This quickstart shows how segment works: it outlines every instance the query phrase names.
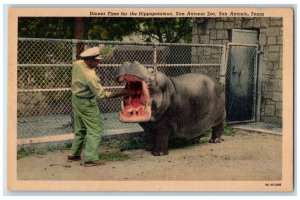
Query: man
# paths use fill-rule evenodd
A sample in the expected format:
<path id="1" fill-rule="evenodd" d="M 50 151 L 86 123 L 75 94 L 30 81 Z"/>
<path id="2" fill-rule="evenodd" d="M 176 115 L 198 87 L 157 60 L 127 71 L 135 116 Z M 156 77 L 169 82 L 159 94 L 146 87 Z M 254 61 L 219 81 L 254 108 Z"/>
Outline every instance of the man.
<path id="1" fill-rule="evenodd" d="M 84 164 L 86 166 L 96 166 L 102 164 L 99 160 L 98 153 L 98 149 L 103 131 L 102 121 L 97 103 L 96 98 L 112 98 L 122 96 L 129 96 L 135 93 L 132 91 L 124 90 L 119 93 L 113 93 L 104 90 L 100 83 L 100 79 L 96 74 L 95 69 L 102 58 L 99 53 L 101 49 L 98 47 L 94 47 L 86 50 L 82 53 L 80 55 L 82 59 L 73 63 L 72 74 L 72 83 L 71 87 L 72 93 L 72 103 L 74 115 L 74 131 L 75 135 L 71 149 L 71 153 L 68 157 L 68 161 L 76 161 L 81 160 L 81 153 L 84 141 L 85 139 Z"/>

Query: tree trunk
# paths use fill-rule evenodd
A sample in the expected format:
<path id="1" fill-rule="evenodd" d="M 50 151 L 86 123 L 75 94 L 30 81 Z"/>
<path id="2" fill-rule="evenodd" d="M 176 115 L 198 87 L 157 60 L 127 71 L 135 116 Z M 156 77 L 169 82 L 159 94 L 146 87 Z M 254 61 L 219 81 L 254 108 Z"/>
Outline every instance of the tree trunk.
<path id="1" fill-rule="evenodd" d="M 74 25 L 75 29 L 74 34 L 74 39 L 83 40 L 84 38 L 84 18 L 80 17 L 76 17 L 74 21 Z M 80 53 L 84 51 L 84 44 L 82 42 L 78 42 L 76 45 L 76 59 L 79 59 L 80 57 Z"/>
<path id="2" fill-rule="evenodd" d="M 74 21 L 75 32 L 74 35 L 75 33 L 74 38 L 77 39 L 83 39 L 84 37 L 84 22 L 82 17 L 76 17 Z"/>

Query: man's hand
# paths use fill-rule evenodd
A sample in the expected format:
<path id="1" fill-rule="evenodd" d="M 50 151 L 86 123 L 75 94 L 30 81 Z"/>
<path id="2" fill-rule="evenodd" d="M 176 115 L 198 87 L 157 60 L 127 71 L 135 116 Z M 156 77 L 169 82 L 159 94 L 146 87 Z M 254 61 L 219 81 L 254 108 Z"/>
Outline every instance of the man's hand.
<path id="1" fill-rule="evenodd" d="M 132 90 L 127 90 L 125 89 L 120 92 L 116 93 L 112 93 L 110 96 L 110 98 L 115 98 L 123 96 L 132 96 L 136 93 Z"/>
<path id="2" fill-rule="evenodd" d="M 124 94 L 124 96 L 131 96 L 135 95 L 135 92 L 132 90 L 128 90 L 124 89 L 121 93 L 123 92 Z"/>

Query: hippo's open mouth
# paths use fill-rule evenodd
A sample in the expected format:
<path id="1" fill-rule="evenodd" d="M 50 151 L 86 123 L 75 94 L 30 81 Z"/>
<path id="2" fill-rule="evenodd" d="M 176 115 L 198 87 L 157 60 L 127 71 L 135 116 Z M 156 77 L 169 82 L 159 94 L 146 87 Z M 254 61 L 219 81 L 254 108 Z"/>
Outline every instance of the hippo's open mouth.
<path id="1" fill-rule="evenodd" d="M 119 80 L 124 81 L 126 81 L 126 87 L 125 89 L 134 91 L 134 96 L 124 97 L 123 101 L 121 101 L 121 111 L 119 116 L 119 120 L 123 122 L 142 122 L 149 121 L 151 117 L 151 104 L 148 86 L 147 83 L 137 76 L 133 75 L 124 75 L 120 77 L 119 76 Z"/>

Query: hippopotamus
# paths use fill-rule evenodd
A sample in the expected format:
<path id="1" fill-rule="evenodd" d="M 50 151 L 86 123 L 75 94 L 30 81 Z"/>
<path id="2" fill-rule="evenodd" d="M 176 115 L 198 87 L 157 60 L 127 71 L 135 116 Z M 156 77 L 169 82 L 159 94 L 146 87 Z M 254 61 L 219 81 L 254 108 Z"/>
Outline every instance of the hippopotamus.
<path id="1" fill-rule="evenodd" d="M 144 130 L 146 136 L 148 137 L 149 145 L 147 149 L 151 151 L 154 156 L 168 155 L 168 142 L 171 137 L 182 138 L 188 141 L 199 140 L 201 135 L 212 127 L 212 135 L 209 141 L 211 143 L 217 143 L 221 142 L 221 135 L 223 131 L 223 123 L 226 117 L 225 102 L 225 97 L 223 87 L 214 80 L 208 76 L 203 74 L 186 74 L 175 77 L 168 77 L 164 74 L 152 68 L 148 68 L 136 61 L 132 63 L 127 62 L 123 63 L 116 78 L 118 82 L 126 82 L 125 89 L 134 91 L 134 95 L 125 97 L 121 102 L 121 110 L 119 114 L 119 118 L 120 122 L 139 123 Z"/>

